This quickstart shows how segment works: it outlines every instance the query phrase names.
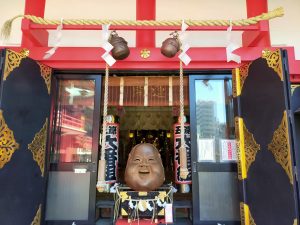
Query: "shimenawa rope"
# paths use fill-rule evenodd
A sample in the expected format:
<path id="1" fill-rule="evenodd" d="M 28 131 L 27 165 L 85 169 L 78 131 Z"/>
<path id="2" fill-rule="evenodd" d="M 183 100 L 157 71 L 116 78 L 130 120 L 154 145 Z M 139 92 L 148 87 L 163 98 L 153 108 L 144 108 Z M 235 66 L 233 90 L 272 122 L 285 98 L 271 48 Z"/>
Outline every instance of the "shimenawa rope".
<path id="1" fill-rule="evenodd" d="M 63 25 L 101 25 L 106 24 L 126 26 L 181 26 L 183 20 L 112 20 L 106 19 L 102 20 L 92 19 L 63 19 Z M 30 20 L 34 23 L 44 25 L 59 25 L 61 22 L 61 20 L 57 20 L 47 19 L 39 17 L 32 15 L 18 15 L 6 21 L 2 27 L 1 34 L 4 38 L 8 38 L 10 36 L 12 24 L 15 19 L 20 18 L 25 18 Z M 253 25 L 263 20 L 269 20 L 274 18 L 284 16 L 284 10 L 282 6 L 276 9 L 267 13 L 263 13 L 257 16 L 245 19 L 236 20 L 232 20 L 231 22 L 233 26 L 242 26 Z M 230 26 L 230 20 L 198 20 L 184 19 L 185 23 L 189 26 Z"/>

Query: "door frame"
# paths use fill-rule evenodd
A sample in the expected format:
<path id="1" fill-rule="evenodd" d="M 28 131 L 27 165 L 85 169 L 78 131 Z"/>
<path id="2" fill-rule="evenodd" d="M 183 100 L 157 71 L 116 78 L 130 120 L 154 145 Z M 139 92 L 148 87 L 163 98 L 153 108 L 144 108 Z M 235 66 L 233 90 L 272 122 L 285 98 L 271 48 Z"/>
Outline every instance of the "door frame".
<path id="1" fill-rule="evenodd" d="M 45 202 L 47 202 L 47 198 L 49 175 L 51 165 L 50 160 L 50 153 L 54 137 L 54 131 L 55 126 L 54 121 L 56 121 L 56 116 L 58 96 L 58 80 L 94 80 L 95 82 L 94 104 L 93 121 L 93 128 L 92 135 L 93 139 L 92 144 L 92 162 L 88 163 L 90 164 L 89 169 L 91 173 L 90 176 L 89 208 L 88 213 L 88 220 L 83 221 L 67 220 L 51 220 L 47 221 L 45 220 L 46 214 L 46 203 L 43 212 L 42 221 L 48 225 L 69 225 L 73 222 L 76 222 L 76 225 L 94 225 L 96 220 L 96 185 L 97 181 L 98 161 L 98 148 L 100 128 L 100 114 L 102 90 L 102 79 L 103 73 L 89 73 L 82 71 L 75 72 L 61 71 L 55 71 L 52 78 L 51 97 L 51 112 L 49 132 L 46 155 L 46 170 L 45 174 L 46 179 Z M 62 171 L 69 171 L 74 163 L 66 163 L 70 165 L 60 165 L 56 168 Z"/>
<path id="2" fill-rule="evenodd" d="M 192 152 L 191 150 L 192 158 L 192 180 L 193 186 L 192 184 L 193 207 L 193 224 L 198 225 L 214 225 L 221 222 L 219 221 L 200 221 L 200 217 L 199 213 L 200 209 L 200 202 L 201 200 L 199 194 L 199 187 L 198 172 L 231 172 L 237 172 L 237 163 L 230 163 L 214 165 L 210 165 L 210 163 L 201 163 L 197 162 L 197 140 L 196 133 L 197 135 L 196 120 L 196 98 L 195 93 L 196 95 L 195 82 L 197 80 L 203 80 L 207 79 L 214 80 L 219 80 L 232 79 L 232 75 L 231 71 L 223 71 L 223 73 L 216 72 L 215 74 L 208 73 L 204 74 L 202 73 L 196 74 L 194 73 L 189 76 L 189 97 L 190 113 L 191 135 L 191 146 Z M 226 225 L 240 225 L 240 221 L 226 221 Z"/>

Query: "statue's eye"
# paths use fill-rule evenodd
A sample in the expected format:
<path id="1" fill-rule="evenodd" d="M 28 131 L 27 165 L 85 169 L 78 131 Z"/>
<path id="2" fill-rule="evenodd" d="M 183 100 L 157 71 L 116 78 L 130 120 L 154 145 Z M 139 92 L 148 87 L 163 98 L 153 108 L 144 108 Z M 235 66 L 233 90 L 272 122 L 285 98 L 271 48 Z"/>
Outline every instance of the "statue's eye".
<path id="1" fill-rule="evenodd" d="M 133 162 L 138 162 L 142 161 L 138 158 L 137 158 L 133 160 L 135 161 Z"/>
<path id="2" fill-rule="evenodd" d="M 154 158 L 149 158 L 148 160 L 149 162 L 153 162 L 154 160 Z"/>

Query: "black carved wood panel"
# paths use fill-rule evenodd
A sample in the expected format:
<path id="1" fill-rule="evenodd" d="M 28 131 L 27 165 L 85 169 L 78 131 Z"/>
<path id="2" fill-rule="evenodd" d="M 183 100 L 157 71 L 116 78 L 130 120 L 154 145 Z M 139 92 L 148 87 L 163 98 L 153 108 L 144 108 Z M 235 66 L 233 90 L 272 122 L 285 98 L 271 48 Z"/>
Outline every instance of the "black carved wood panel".
<path id="1" fill-rule="evenodd" d="M 0 198 L 0 224 L 5 225 L 28 225 L 32 224 L 36 225 L 41 224 L 41 216 L 43 209 L 43 201 L 45 193 L 45 180 L 44 176 L 45 164 L 45 155 L 50 108 L 50 95 L 51 69 L 30 59 L 25 53 L 19 53 L 9 50 L 1 51 L 4 63 L 1 72 L 1 87 L 0 108 L 1 112 L 0 135 L 0 189 L 1 193 Z"/>
<path id="2" fill-rule="evenodd" d="M 288 116 L 289 104 L 288 105 L 289 93 L 286 87 L 288 80 L 282 64 L 282 52 L 279 50 L 275 51 L 265 51 L 262 57 L 257 59 L 250 63 L 245 64 L 235 71 L 233 79 L 235 83 L 234 94 L 237 108 L 236 123 L 237 138 L 239 141 L 239 177 L 243 192 L 241 207 L 241 212 L 242 224 L 271 225 L 292 225 L 297 224 L 297 217 L 294 194 L 293 153 L 290 124 Z"/>

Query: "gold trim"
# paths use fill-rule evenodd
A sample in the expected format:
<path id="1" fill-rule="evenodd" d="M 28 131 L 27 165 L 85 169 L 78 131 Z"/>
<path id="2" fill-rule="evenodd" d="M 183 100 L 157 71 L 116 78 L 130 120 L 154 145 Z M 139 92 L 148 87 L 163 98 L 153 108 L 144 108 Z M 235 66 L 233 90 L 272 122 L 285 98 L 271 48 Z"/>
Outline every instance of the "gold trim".
<path id="1" fill-rule="evenodd" d="M 138 192 L 138 196 L 147 196 L 148 192 Z"/>
<path id="2" fill-rule="evenodd" d="M 294 221 L 293 225 L 298 225 L 298 223 L 297 219 L 294 219 Z"/>
<path id="3" fill-rule="evenodd" d="M 121 208 L 121 215 L 124 216 L 128 216 L 128 213 L 124 210 L 126 209 Z"/>
<path id="4" fill-rule="evenodd" d="M 159 193 L 158 198 L 160 201 L 164 201 L 167 196 L 167 193 L 164 191 L 160 192 Z"/>
<path id="5" fill-rule="evenodd" d="M 260 145 L 256 143 L 253 134 L 250 133 L 246 127 L 244 123 L 242 118 L 236 117 L 235 120 L 235 124 L 236 128 L 234 129 L 238 129 L 238 138 L 239 136 L 238 143 L 238 173 L 238 177 L 241 181 L 241 179 L 246 179 L 248 171 L 251 165 L 255 160 L 257 152 L 260 150 Z"/>
<path id="6" fill-rule="evenodd" d="M 256 142 L 252 133 L 249 132 L 245 125 L 246 124 L 243 124 L 244 136 L 245 140 L 244 144 L 245 144 L 246 169 L 246 172 L 247 174 L 251 165 L 255 160 L 257 152 L 260 150 L 260 145 L 256 143 Z"/>
<path id="7" fill-rule="evenodd" d="M 296 88 L 300 87 L 300 85 L 291 85 L 291 94 L 292 96 Z"/>
<path id="8" fill-rule="evenodd" d="M 29 145 L 28 143 L 28 149 L 32 152 L 33 156 L 33 158 L 39 166 L 41 171 L 41 175 L 43 178 L 44 174 L 45 155 L 46 147 L 47 134 L 48 122 L 48 118 L 46 118 L 46 120 L 42 128 L 39 132 L 35 134 L 35 136 L 33 140 Z"/>
<path id="9" fill-rule="evenodd" d="M 26 58 L 26 55 L 22 54 L 16 52 L 11 50 L 7 50 L 5 60 L 4 73 L 3 77 L 4 76 L 3 80 L 5 81 L 12 71 L 16 68 L 20 66 L 22 59 Z"/>
<path id="10" fill-rule="evenodd" d="M 4 167 L 11 159 L 11 158 L 15 151 L 19 148 L 19 144 L 16 141 L 12 130 L 10 130 L 5 121 L 2 110 L 0 110 L 0 169 Z"/>
<path id="11" fill-rule="evenodd" d="M 27 57 L 29 56 L 30 52 L 28 49 L 24 48 L 20 51 L 20 55 L 21 54 Z"/>
<path id="12" fill-rule="evenodd" d="M 282 119 L 280 124 L 276 131 L 274 132 L 273 137 L 271 142 L 268 146 L 268 148 L 273 154 L 277 163 L 279 163 L 285 171 L 287 175 L 289 178 L 291 184 L 293 184 L 293 180 L 292 165 L 291 160 L 290 147 L 288 129 L 287 113 L 284 110 Z"/>
<path id="13" fill-rule="evenodd" d="M 240 202 L 240 211 L 241 225 L 245 225 L 245 212 L 244 203 L 242 202 Z"/>
<path id="14" fill-rule="evenodd" d="M 238 83 L 240 86 L 240 94 L 241 94 L 243 87 L 244 84 L 246 79 L 248 76 L 249 68 L 252 62 L 248 62 L 250 63 L 246 63 L 241 66 L 237 69 L 239 69 L 239 83 Z"/>
<path id="15" fill-rule="evenodd" d="M 237 149 L 237 155 L 238 161 L 237 159 L 238 173 L 238 179 L 241 180 L 242 180 L 242 168 L 241 157 L 240 148 L 241 150 L 240 145 L 241 145 L 240 141 L 239 126 L 239 117 L 235 117 L 234 119 L 235 123 L 235 133 Z"/>
<path id="16" fill-rule="evenodd" d="M 236 68 L 232 70 L 232 91 L 233 97 L 237 97 L 238 96 L 237 93 L 237 77 L 239 74 L 239 70 Z"/>
<path id="17" fill-rule="evenodd" d="M 140 56 L 145 59 L 149 58 L 151 53 L 149 49 L 142 49 L 140 53 Z"/>
<path id="18" fill-rule="evenodd" d="M 240 211 L 241 221 L 241 225 L 256 225 L 256 224 L 252 216 L 248 205 L 242 202 L 240 202 Z"/>
<path id="19" fill-rule="evenodd" d="M 120 195 L 122 202 L 123 202 L 128 199 L 129 199 L 129 197 L 127 193 L 127 192 L 122 191 L 121 190 Z"/>
<path id="20" fill-rule="evenodd" d="M 41 223 L 41 204 L 40 204 L 37 212 L 35 216 L 33 221 L 32 221 L 31 225 L 40 225 Z"/>
<path id="21" fill-rule="evenodd" d="M 48 93 L 50 96 L 51 84 L 51 80 L 52 68 L 49 67 L 40 63 L 37 64 L 40 66 L 41 77 L 42 76 L 44 80 L 47 87 Z"/>
<path id="22" fill-rule="evenodd" d="M 283 80 L 283 72 L 281 58 L 281 54 L 279 49 L 278 49 L 274 51 L 266 50 L 265 49 L 262 53 L 262 58 L 265 59 L 266 59 L 268 66 L 274 70 L 277 74 L 282 82 Z"/>
<path id="23" fill-rule="evenodd" d="M 165 210 L 166 209 L 161 209 L 158 213 L 159 216 L 164 216 L 165 212 L 164 214 Z"/>

